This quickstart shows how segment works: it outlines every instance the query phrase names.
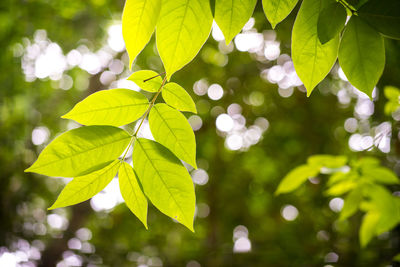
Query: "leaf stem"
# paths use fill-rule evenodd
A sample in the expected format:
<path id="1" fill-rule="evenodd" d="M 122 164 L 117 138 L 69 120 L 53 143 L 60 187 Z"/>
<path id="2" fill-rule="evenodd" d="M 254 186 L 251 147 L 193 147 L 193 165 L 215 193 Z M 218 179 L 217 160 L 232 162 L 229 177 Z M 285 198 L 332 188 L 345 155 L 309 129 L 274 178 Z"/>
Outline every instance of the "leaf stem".
<path id="1" fill-rule="evenodd" d="M 161 92 L 167 80 L 167 76 L 165 76 L 160 87 L 157 92 L 152 99 L 148 108 L 142 118 L 138 127 L 133 135 L 125 152 L 121 161 L 124 161 L 125 157 L 126 157 L 127 153 L 132 145 L 134 140 L 137 138 L 138 131 L 139 131 L 145 119 L 149 113 L 151 109 L 154 105 L 157 98 Z M 157 77 L 156 75 L 155 77 Z M 149 80 L 148 78 L 147 80 Z"/>
<path id="2" fill-rule="evenodd" d="M 349 10 L 350 10 L 350 11 L 353 15 L 356 14 L 357 10 L 346 2 L 345 0 L 339 0 L 337 1 L 343 5 L 343 6 Z"/>

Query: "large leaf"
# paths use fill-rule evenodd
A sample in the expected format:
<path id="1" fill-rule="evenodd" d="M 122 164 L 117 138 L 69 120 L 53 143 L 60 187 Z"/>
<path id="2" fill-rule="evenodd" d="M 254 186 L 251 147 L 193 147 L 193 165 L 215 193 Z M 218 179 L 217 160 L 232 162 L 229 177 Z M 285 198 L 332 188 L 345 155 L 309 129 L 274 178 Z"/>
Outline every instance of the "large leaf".
<path id="1" fill-rule="evenodd" d="M 318 20 L 318 25 L 317 27 L 319 40 L 323 44 L 338 36 L 340 32 L 343 28 L 345 24 L 347 16 L 347 12 L 343 5 L 337 2 L 333 2 L 328 5 L 320 12 Z"/>
<path id="2" fill-rule="evenodd" d="M 296 5 L 298 1 L 299 0 L 262 0 L 262 3 L 265 15 L 272 26 L 272 28 L 275 28 L 278 23 L 279 23 L 287 17 Z"/>
<path id="3" fill-rule="evenodd" d="M 147 230 L 147 211 L 148 205 L 147 200 L 140 186 L 136 176 L 132 167 L 128 163 L 124 162 L 120 166 L 118 178 L 119 178 L 119 183 L 121 194 L 124 199 L 126 204 L 131 211 L 135 214 L 144 225 Z"/>
<path id="4" fill-rule="evenodd" d="M 120 156 L 129 143 L 131 136 L 125 131 L 119 128 L 111 126 L 87 126 L 71 130 L 64 133 L 55 139 L 42 151 L 37 160 L 32 166 L 25 170 L 27 172 L 33 172 L 45 175 L 51 176 L 72 177 L 86 174 L 99 169 Z"/>
<path id="5" fill-rule="evenodd" d="M 127 79 L 134 82 L 143 90 L 151 92 L 156 92 L 160 89 L 162 82 L 162 78 L 155 71 L 147 70 L 142 70 L 135 72 Z"/>
<path id="6" fill-rule="evenodd" d="M 249 20 L 253 13 L 257 0 L 241 0 L 237 1 L 227 0 L 215 0 L 215 20 L 225 37 L 226 42 L 227 46 L 233 38 L 239 33 L 248 20 Z"/>
<path id="7" fill-rule="evenodd" d="M 385 53 L 383 37 L 375 30 L 357 16 L 353 16 L 346 26 L 339 50 L 339 62 L 347 78 L 351 84 L 372 98 L 372 92 L 383 72 L 385 61 Z"/>
<path id="8" fill-rule="evenodd" d="M 370 0 L 359 9 L 358 14 L 361 18 L 368 22 L 369 24 L 387 37 L 391 38 L 400 39 L 400 1 L 396 0 Z"/>
<path id="9" fill-rule="evenodd" d="M 186 111 L 194 113 L 197 113 L 196 107 L 194 102 L 190 95 L 188 94 L 186 90 L 179 85 L 175 83 L 169 83 L 164 86 L 164 87 L 162 91 L 162 96 L 166 103 L 171 106 L 181 111 Z"/>
<path id="10" fill-rule="evenodd" d="M 104 168 L 89 174 L 82 176 L 76 177 L 70 182 L 66 186 L 62 191 L 56 201 L 49 209 L 54 209 L 68 206 L 80 203 L 89 199 L 98 193 L 106 187 L 111 181 L 115 176 L 118 170 L 120 164 L 120 160 L 115 160 Z"/>
<path id="11" fill-rule="evenodd" d="M 134 146 L 133 155 L 133 160 L 134 168 L 143 187 L 144 192 L 150 200 L 160 211 L 181 223 L 193 232 L 193 223 L 195 207 L 195 197 L 194 186 L 188 172 L 178 159 L 168 150 L 161 145 L 153 141 L 146 139 L 137 139 Z"/>
<path id="12" fill-rule="evenodd" d="M 160 17 L 157 25 L 156 36 L 157 47 L 166 71 L 168 81 L 172 75 L 191 61 L 197 54 L 207 39 L 211 29 L 213 19 L 209 3 L 209 1 L 203 0 L 163 0 Z"/>
<path id="13" fill-rule="evenodd" d="M 149 121 L 150 129 L 155 140 L 163 145 L 173 152 L 176 156 L 196 168 L 196 147 L 195 136 L 191 127 L 183 114 L 165 104 L 156 104 L 151 110 L 149 116 Z"/>
<path id="14" fill-rule="evenodd" d="M 326 3 L 324 0 L 304 0 L 298 13 L 293 27 L 292 38 L 292 54 L 294 67 L 297 73 L 307 90 L 308 97 L 317 84 L 328 74 L 336 60 L 339 42 L 339 37 L 337 36 L 330 41 L 322 45 L 318 38 L 317 31 L 318 15 Z"/>
<path id="15" fill-rule="evenodd" d="M 305 182 L 309 178 L 311 178 L 315 176 L 319 173 L 320 168 L 319 166 L 301 165 L 294 169 L 289 172 L 283 179 L 280 183 L 275 193 L 276 194 L 287 193 L 295 190 L 296 189 Z"/>
<path id="16" fill-rule="evenodd" d="M 161 0 L 126 0 L 125 6 L 123 11 L 122 20 L 122 33 L 129 56 L 129 67 L 131 68 L 134 60 L 138 54 L 139 54 L 149 41 L 157 23 L 161 7 Z"/>
<path id="17" fill-rule="evenodd" d="M 147 98 L 142 93 L 127 89 L 112 89 L 110 90 L 105 90 L 94 93 L 82 101 L 76 104 L 74 108 L 61 118 L 71 119 L 85 125 L 106 125 L 121 126 L 132 122 L 143 116 L 149 105 Z"/>

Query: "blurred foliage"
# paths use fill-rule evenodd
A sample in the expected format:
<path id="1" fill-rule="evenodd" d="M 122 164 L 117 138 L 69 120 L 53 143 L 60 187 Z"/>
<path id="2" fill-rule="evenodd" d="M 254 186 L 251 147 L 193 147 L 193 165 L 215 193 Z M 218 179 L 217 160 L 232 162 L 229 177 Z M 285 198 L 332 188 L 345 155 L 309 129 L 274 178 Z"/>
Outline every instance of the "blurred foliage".
<path id="1" fill-rule="evenodd" d="M 46 78 L 28 79 L 21 63 L 35 39 L 57 42 L 64 54 L 83 46 L 94 53 L 107 44 L 110 26 L 120 23 L 123 1 L 97 0 L 86 1 L 6 0 L 0 3 L 0 42 L 1 46 L 0 99 L 0 191 L 0 254 L 16 259 L 27 258 L 33 263 L 42 266 L 71 266 L 74 261 L 84 266 L 134 266 L 142 264 L 150 266 L 319 266 L 330 264 L 337 266 L 388 266 L 400 249 L 399 227 L 375 237 L 365 248 L 360 248 L 358 231 L 364 214 L 358 212 L 348 219 L 342 220 L 329 206 L 332 196 L 323 195 L 326 183 L 318 177 L 306 185 L 302 185 L 292 194 L 274 195 L 280 181 L 290 170 L 303 163 L 312 154 L 345 155 L 353 160 L 367 156 L 376 157 L 384 166 L 399 174 L 399 127 L 395 113 L 390 117 L 385 114 L 384 106 L 387 102 L 380 89 L 386 86 L 400 86 L 400 41 L 385 40 L 387 62 L 372 104 L 373 114 L 362 115 L 362 101 L 340 76 L 337 67 L 320 85 L 311 97 L 307 99 L 303 86 L 295 87 L 292 96 L 282 97 L 278 86 L 261 77 L 260 73 L 278 64 L 276 60 L 260 60 L 257 53 L 242 52 L 234 47 L 232 52 L 224 45 L 210 38 L 196 59 L 173 77 L 173 81 L 179 82 L 194 98 L 202 123 L 201 128 L 196 131 L 199 167 L 209 175 L 206 185 L 196 185 L 197 209 L 194 234 L 149 207 L 148 232 L 122 203 L 110 209 L 95 211 L 92 200 L 70 208 L 46 211 L 64 185 L 64 180 L 23 173 L 47 143 L 60 133 L 77 126 L 59 118 L 79 101 L 95 91 L 111 87 L 111 83 L 101 83 L 100 78 L 113 69 L 109 63 L 91 74 L 79 67 L 68 68 L 62 73 L 72 79 L 74 85 L 68 90 L 62 90 L 61 80 Z M 269 126 L 258 143 L 246 149 L 232 151 L 226 148 L 226 133 L 216 130 L 215 123 L 217 115 L 225 112 L 232 103 L 239 104 L 247 127 L 254 125 L 261 116 L 268 120 Z M 383 122 L 390 123 L 390 150 L 384 152 L 375 146 L 357 151 L 348 144 L 357 133 L 361 136 L 373 135 Z M 164 71 L 157 56 L 153 37 L 149 46 L 143 51 L 134 68 Z M 276 39 L 280 44 L 280 54 L 290 54 L 290 38 L 294 17 L 292 13 L 287 19 L 276 27 Z M 224 90 L 224 96 L 218 100 L 195 94 L 192 89 L 200 80 L 207 84 L 220 84 Z M 258 2 L 256 9 L 254 28 L 268 36 L 274 36 Z M 130 75 L 126 53 L 113 51 L 112 58 L 124 63 L 123 71 L 113 73 L 114 80 L 124 79 Z M 46 136 L 43 143 L 32 141 L 35 129 Z M 283 217 L 285 210 L 295 211 L 299 212 L 292 222 Z M 244 253 L 234 253 L 235 246 L 245 248 L 251 241 L 251 250 Z M 392 193 L 399 189 L 398 185 L 390 185 Z M 355 119 L 356 127 L 349 126 Z"/>

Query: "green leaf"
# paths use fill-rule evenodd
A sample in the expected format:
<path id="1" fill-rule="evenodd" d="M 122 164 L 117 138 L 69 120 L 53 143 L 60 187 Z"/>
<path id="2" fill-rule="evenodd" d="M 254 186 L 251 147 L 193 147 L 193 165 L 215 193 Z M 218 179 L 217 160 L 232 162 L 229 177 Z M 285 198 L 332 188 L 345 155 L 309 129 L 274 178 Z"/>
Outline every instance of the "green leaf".
<path id="1" fill-rule="evenodd" d="M 386 184 L 399 184 L 399 179 L 395 173 L 391 170 L 384 167 L 366 166 L 362 168 L 363 178 L 377 183 Z"/>
<path id="2" fill-rule="evenodd" d="M 181 111 L 186 111 L 191 112 L 196 114 L 197 112 L 195 104 L 193 100 L 186 90 L 179 85 L 175 83 L 168 83 L 163 87 L 162 92 L 162 96 L 166 103 L 171 106 Z"/>
<path id="3" fill-rule="evenodd" d="M 360 17 L 366 21 L 373 27 L 381 33 L 387 37 L 396 39 L 400 39 L 400 1 L 396 0 L 370 0 L 361 7 L 357 13 Z"/>
<path id="4" fill-rule="evenodd" d="M 297 4 L 298 0 L 262 0 L 263 9 L 265 14 L 273 29 L 277 26 L 276 25 L 286 18 L 291 12 Z"/>
<path id="5" fill-rule="evenodd" d="M 196 168 L 196 145 L 194 132 L 183 114 L 165 104 L 156 104 L 151 110 L 149 116 L 149 121 L 150 129 L 155 140 L 166 147 L 179 158 Z"/>
<path id="6" fill-rule="evenodd" d="M 337 2 L 333 2 L 328 5 L 321 11 L 319 15 L 317 28 L 318 32 L 318 36 L 321 43 L 323 44 L 329 41 L 338 36 L 340 32 L 343 28 L 345 24 L 347 16 L 346 10 L 343 5 Z"/>
<path id="7" fill-rule="evenodd" d="M 168 150 L 159 144 L 150 140 L 139 138 L 135 143 L 133 153 L 133 158 L 134 168 L 143 187 L 143 191 L 153 204 L 157 208 L 166 215 L 176 220 L 184 225 L 193 232 L 193 225 L 195 206 L 195 196 L 194 187 L 190 175 L 177 158 Z"/>
<path id="8" fill-rule="evenodd" d="M 399 253 L 395 255 L 392 260 L 398 262 L 400 262 L 400 253 Z"/>
<path id="9" fill-rule="evenodd" d="M 292 38 L 292 56 L 295 69 L 297 73 L 307 90 L 307 96 L 309 96 L 317 84 L 324 79 L 329 72 L 336 61 L 339 42 L 339 37 L 337 36 L 330 41 L 322 45 L 318 38 L 317 31 L 318 15 L 326 3 L 324 0 L 304 0 L 298 13 L 293 27 Z"/>
<path id="10" fill-rule="evenodd" d="M 168 80 L 170 79 L 173 74 L 191 61 L 197 54 L 209 36 L 213 20 L 209 2 L 204 0 L 163 0 L 160 18 L 157 25 L 156 36 L 157 47 L 161 58 L 165 68 Z"/>
<path id="11" fill-rule="evenodd" d="M 49 176 L 73 177 L 90 173 L 103 167 L 120 156 L 128 145 L 131 137 L 127 132 L 119 128 L 111 126 L 86 126 L 71 130 L 62 134 L 55 139 L 42 151 L 37 160 L 32 166 L 25 170 L 25 172 L 33 172 Z"/>
<path id="12" fill-rule="evenodd" d="M 357 187 L 348 194 L 345 199 L 343 208 L 341 211 L 339 220 L 344 220 L 348 218 L 354 214 L 358 209 L 360 204 L 363 199 L 363 192 L 361 187 Z"/>
<path id="13" fill-rule="evenodd" d="M 383 72 L 385 61 L 385 55 L 384 42 L 382 36 L 375 30 L 356 16 L 353 16 L 346 26 L 339 50 L 339 62 L 347 78 L 351 84 L 361 91 L 372 97 L 372 92 Z"/>
<path id="14" fill-rule="evenodd" d="M 61 118 L 71 119 L 85 125 L 106 125 L 121 126 L 133 122 L 142 116 L 148 108 L 149 103 L 146 97 L 142 93 L 127 89 L 111 89 L 97 92 L 89 96 L 82 101 L 76 104 L 74 108 Z"/>
<path id="15" fill-rule="evenodd" d="M 307 162 L 309 165 L 313 165 L 321 167 L 332 168 L 332 169 L 339 168 L 345 166 L 348 160 L 346 156 L 342 156 L 324 155 L 313 155 L 308 158 Z"/>
<path id="16" fill-rule="evenodd" d="M 140 88 L 141 89 L 150 92 L 157 92 L 160 88 L 162 83 L 162 79 L 160 75 L 154 71 L 148 70 L 141 70 L 136 72 L 135 72 L 127 79 L 136 83 Z"/>
<path id="17" fill-rule="evenodd" d="M 127 206 L 137 217 L 144 225 L 148 230 L 147 221 L 147 211 L 148 205 L 147 200 L 140 186 L 136 176 L 132 167 L 127 163 L 123 162 L 119 169 L 119 183 L 121 194 L 124 199 Z"/>
<path id="18" fill-rule="evenodd" d="M 56 201 L 48 210 L 69 206 L 80 203 L 89 199 L 98 193 L 106 187 L 111 181 L 115 176 L 118 170 L 120 161 L 116 160 L 104 168 L 89 174 L 82 176 L 75 177 L 72 181 L 67 184 L 58 197 Z"/>
<path id="19" fill-rule="evenodd" d="M 365 247 L 371 240 L 375 235 L 376 231 L 375 230 L 378 223 L 380 217 L 379 213 L 374 211 L 375 212 L 369 212 L 365 215 L 364 215 L 361 226 L 359 231 L 360 241 L 361 247 Z"/>
<path id="20" fill-rule="evenodd" d="M 127 51 L 129 55 L 129 68 L 131 69 L 133 61 L 146 45 L 149 41 L 155 28 L 160 13 L 161 5 L 161 0 L 126 0 L 125 6 L 123 11 L 122 20 L 122 31 Z"/>
<path id="21" fill-rule="evenodd" d="M 238 34 L 249 19 L 252 15 L 257 2 L 257 0 L 234 1 L 230 0 L 215 0 L 215 20 L 225 37 L 226 43 L 228 45 L 234 37 Z"/>
<path id="22" fill-rule="evenodd" d="M 325 193 L 326 195 L 335 196 L 339 196 L 344 194 L 355 188 L 358 184 L 357 182 L 352 179 L 344 180 L 336 183 L 329 188 Z"/>
<path id="23" fill-rule="evenodd" d="M 280 183 L 275 193 L 277 195 L 283 193 L 287 193 L 293 191 L 303 184 L 306 180 L 315 176 L 319 173 L 320 168 L 318 166 L 300 165 L 294 169 L 289 172 L 283 179 Z"/>

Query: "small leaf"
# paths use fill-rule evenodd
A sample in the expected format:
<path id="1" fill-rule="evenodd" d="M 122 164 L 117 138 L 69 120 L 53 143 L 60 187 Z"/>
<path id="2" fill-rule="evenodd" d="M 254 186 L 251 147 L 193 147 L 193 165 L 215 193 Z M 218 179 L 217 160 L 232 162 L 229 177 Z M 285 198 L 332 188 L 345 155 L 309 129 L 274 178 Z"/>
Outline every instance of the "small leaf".
<path id="1" fill-rule="evenodd" d="M 122 17 L 122 30 L 123 38 L 125 42 L 127 51 L 129 55 L 129 68 L 131 69 L 133 61 L 146 45 L 149 41 L 155 28 L 160 13 L 161 5 L 161 0 L 126 0 Z"/>
<path id="2" fill-rule="evenodd" d="M 343 5 L 337 2 L 333 2 L 325 7 L 319 14 L 318 23 L 317 30 L 318 28 L 318 36 L 321 43 L 324 44 L 339 35 L 340 31 L 342 30 L 345 24 L 347 16 L 346 10 Z"/>
<path id="3" fill-rule="evenodd" d="M 308 158 L 307 162 L 309 165 L 313 165 L 321 167 L 332 168 L 332 169 L 339 168 L 345 166 L 348 160 L 346 156 L 342 156 L 324 155 L 313 155 Z"/>
<path id="4" fill-rule="evenodd" d="M 195 104 L 193 100 L 186 90 L 179 85 L 175 83 L 168 83 L 163 87 L 162 92 L 162 96 L 166 103 L 171 106 L 181 111 L 186 111 L 191 112 L 196 114 L 197 112 Z"/>
<path id="5" fill-rule="evenodd" d="M 127 79 L 136 83 L 142 90 L 150 92 L 157 92 L 160 88 L 162 83 L 162 79 L 160 75 L 154 71 L 148 70 L 141 70 L 136 72 L 135 72 Z"/>
<path id="6" fill-rule="evenodd" d="M 65 132 L 55 139 L 42 151 L 37 160 L 32 166 L 25 170 L 25 172 L 33 172 L 49 176 L 73 177 L 83 175 L 99 169 L 103 167 L 120 156 L 128 145 L 131 137 L 127 132 L 119 128 L 111 126 L 85 126 Z"/>
<path id="7" fill-rule="evenodd" d="M 293 27 L 292 38 L 292 54 L 294 67 L 297 73 L 307 90 L 307 96 L 309 96 L 317 84 L 324 79 L 329 72 L 336 61 L 339 42 L 339 37 L 337 36 L 330 41 L 324 44 L 321 44 L 318 38 L 317 32 L 318 14 L 327 2 L 323 0 L 304 0 L 298 13 Z"/>
<path id="8" fill-rule="evenodd" d="M 80 203 L 89 199 L 98 193 L 106 187 L 111 181 L 115 176 L 118 170 L 120 161 L 116 160 L 104 168 L 89 174 L 83 176 L 75 177 L 72 181 L 67 184 L 60 194 L 56 201 L 48 210 L 74 205 Z"/>
<path id="9" fill-rule="evenodd" d="M 283 179 L 280 183 L 277 190 L 276 190 L 275 194 L 287 193 L 293 191 L 303 184 L 306 180 L 315 176 L 319 173 L 319 169 L 321 169 L 317 166 L 301 165 L 294 169 L 289 172 Z"/>
<path id="10" fill-rule="evenodd" d="M 387 37 L 396 39 L 400 39 L 400 1 L 396 0 L 369 0 L 366 4 L 362 5 L 358 12 L 357 12 L 360 17 L 361 18 L 369 23 L 369 25 L 373 27 L 381 33 Z"/>
<path id="11" fill-rule="evenodd" d="M 165 68 L 168 80 L 177 71 L 193 60 L 209 36 L 213 20 L 209 2 L 205 0 L 163 0 L 160 17 L 157 25 L 156 36 L 157 47 L 161 58 Z"/>
<path id="12" fill-rule="evenodd" d="M 376 230 L 375 230 L 378 223 L 380 217 L 379 213 L 375 211 L 371 211 L 364 215 L 361 226 L 359 231 L 360 241 L 361 247 L 365 247 L 371 240 L 375 235 L 376 234 Z"/>
<path id="13" fill-rule="evenodd" d="M 166 147 L 179 158 L 196 168 L 196 147 L 195 136 L 191 127 L 183 114 L 165 104 L 156 104 L 151 110 L 149 116 L 149 121 L 150 129 L 155 140 Z"/>
<path id="14" fill-rule="evenodd" d="M 362 168 L 363 178 L 368 179 L 366 180 L 372 181 L 376 183 L 387 184 L 399 184 L 399 179 L 395 173 L 391 170 L 387 168 L 383 167 L 365 166 L 366 167 Z"/>
<path id="15" fill-rule="evenodd" d="M 273 29 L 277 26 L 276 25 L 286 18 L 291 12 L 297 4 L 298 0 L 262 0 L 263 9 L 265 14 Z"/>
<path id="16" fill-rule="evenodd" d="M 257 2 L 257 0 L 236 1 L 228 0 L 215 0 L 215 20 L 225 37 L 226 42 L 227 46 L 235 36 L 241 31 L 243 27 L 252 15 Z"/>
<path id="17" fill-rule="evenodd" d="M 85 125 L 106 125 L 121 126 L 133 122 L 142 116 L 148 108 L 149 103 L 146 97 L 142 94 L 132 90 L 126 89 L 111 89 L 97 92 L 91 95 L 82 101 L 76 104 L 74 108 L 61 118 L 71 119 Z"/>
<path id="18" fill-rule="evenodd" d="M 134 168 L 143 187 L 143 191 L 153 204 L 157 208 L 166 215 L 176 220 L 184 225 L 193 232 L 193 223 L 195 207 L 195 196 L 194 187 L 190 175 L 177 158 L 168 150 L 156 142 L 146 139 L 139 138 L 135 143 L 133 153 L 133 158 Z"/>
<path id="19" fill-rule="evenodd" d="M 331 186 L 325 193 L 326 195 L 333 196 L 339 196 L 344 194 L 348 192 L 354 188 L 358 185 L 358 183 L 352 179 L 347 179 L 349 180 L 344 180 L 340 182 L 338 182 Z"/>
<path id="20" fill-rule="evenodd" d="M 146 197 L 143 193 L 136 176 L 132 167 L 128 163 L 124 162 L 120 165 L 119 174 L 119 183 L 121 194 L 124 199 L 127 206 L 137 217 L 144 225 L 148 230 L 147 223 L 147 211 L 148 205 Z"/>
<path id="21" fill-rule="evenodd" d="M 385 61 L 385 55 L 384 42 L 382 36 L 375 30 L 356 16 L 353 16 L 346 26 L 339 50 L 339 62 L 346 76 L 351 84 L 361 91 L 372 97 L 372 92 L 383 72 Z"/>
<path id="22" fill-rule="evenodd" d="M 363 199 L 363 195 L 362 188 L 358 187 L 354 189 L 345 197 L 343 208 L 341 211 L 339 220 L 344 220 L 348 218 L 354 214 L 358 209 L 360 204 Z"/>

